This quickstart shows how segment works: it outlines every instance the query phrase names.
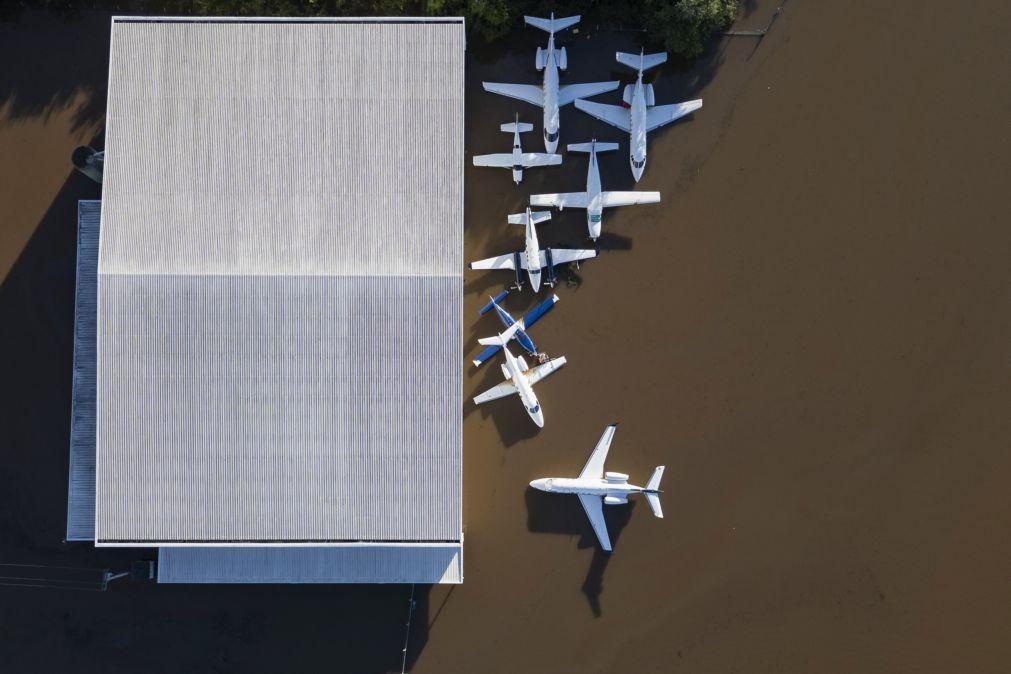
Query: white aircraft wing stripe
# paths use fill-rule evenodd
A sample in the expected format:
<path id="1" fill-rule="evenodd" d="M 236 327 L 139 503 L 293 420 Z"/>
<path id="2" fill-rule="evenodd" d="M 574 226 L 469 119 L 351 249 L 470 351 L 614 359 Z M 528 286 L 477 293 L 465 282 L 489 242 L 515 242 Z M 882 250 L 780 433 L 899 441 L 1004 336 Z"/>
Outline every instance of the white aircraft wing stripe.
<path id="1" fill-rule="evenodd" d="M 567 361 L 564 356 L 551 360 L 528 371 L 526 375 L 528 383 L 532 386 L 536 384 L 565 365 Z"/>
<path id="2" fill-rule="evenodd" d="M 493 154 L 477 155 L 473 157 L 473 166 L 511 168 L 513 164 L 513 157 L 511 153 L 497 153 Z"/>
<path id="3" fill-rule="evenodd" d="M 584 509 L 594 531 L 603 550 L 610 552 L 612 548 L 603 514 L 602 497 L 583 494 L 578 494 L 579 499 Z"/>
<path id="4" fill-rule="evenodd" d="M 561 86 L 558 90 L 558 105 L 563 106 L 573 102 L 577 99 L 587 98 L 617 89 L 620 85 L 620 81 L 611 81 L 609 82 L 604 82 L 573 84 Z"/>
<path id="5" fill-rule="evenodd" d="M 602 207 L 612 207 L 630 205 L 656 203 L 660 202 L 660 193 L 656 191 L 617 191 L 613 192 L 601 192 L 601 203 Z"/>
<path id="6" fill-rule="evenodd" d="M 604 467 L 606 459 L 616 428 L 616 424 L 611 424 L 605 430 L 599 439 L 587 462 L 579 475 L 579 479 L 602 479 L 604 472 Z"/>
<path id="7" fill-rule="evenodd" d="M 474 400 L 475 404 L 481 404 L 517 393 L 518 389 L 510 380 L 497 385 L 475 397 Z"/>
<path id="8" fill-rule="evenodd" d="M 541 87 L 535 85 L 483 82 L 483 86 L 486 91 L 525 101 L 534 105 L 543 107 L 543 91 Z"/>
<path id="9" fill-rule="evenodd" d="M 589 198 L 587 192 L 581 192 L 577 193 L 567 193 L 539 194 L 530 196 L 530 206 L 546 206 L 560 208 L 572 207 L 575 208 L 587 208 L 589 202 Z"/>
<path id="10" fill-rule="evenodd" d="M 472 269 L 514 269 L 514 254 L 506 254 L 472 262 L 469 267 Z"/>
<path id="11" fill-rule="evenodd" d="M 555 265 L 559 265 L 582 260 L 594 258 L 599 254 L 596 250 L 584 249 L 552 249 L 552 260 Z M 546 260 L 543 259 L 544 254 L 542 250 L 542 266 L 546 266 Z"/>
<path id="12" fill-rule="evenodd" d="M 646 132 L 650 131 L 681 118 L 702 107 L 703 102 L 702 99 L 697 99 L 680 103 L 660 106 L 655 106 L 647 110 L 646 121 Z"/>
<path id="13" fill-rule="evenodd" d="M 581 99 L 577 99 L 574 103 L 575 107 L 606 123 L 610 124 L 626 132 L 630 132 L 630 114 L 628 110 L 620 106 L 599 103 L 588 101 Z"/>
<path id="14" fill-rule="evenodd" d="M 522 164 L 525 168 L 553 165 L 560 165 L 562 162 L 562 156 L 558 154 L 536 153 L 524 153 L 521 157 Z"/>

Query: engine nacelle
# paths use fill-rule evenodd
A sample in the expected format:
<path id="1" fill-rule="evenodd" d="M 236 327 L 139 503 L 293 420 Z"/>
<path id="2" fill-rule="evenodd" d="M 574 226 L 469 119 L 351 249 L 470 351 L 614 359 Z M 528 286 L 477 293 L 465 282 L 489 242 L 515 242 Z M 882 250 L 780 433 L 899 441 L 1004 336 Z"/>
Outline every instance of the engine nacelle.
<path id="1" fill-rule="evenodd" d="M 634 85 L 625 85 L 623 92 L 622 99 L 625 106 L 631 106 L 634 89 Z"/>
<path id="2" fill-rule="evenodd" d="M 656 104 L 655 98 L 654 89 L 652 84 L 644 84 L 644 94 L 645 104 L 648 106 L 655 106 Z"/>
<path id="3" fill-rule="evenodd" d="M 542 71 L 546 64 L 546 51 L 539 47 L 537 47 L 535 58 L 535 66 L 537 71 Z"/>
<path id="4" fill-rule="evenodd" d="M 627 481 L 629 476 L 625 474 L 617 472 L 609 472 L 611 471 L 605 473 L 605 478 L 607 482 L 612 483 L 623 483 Z"/>
<path id="5" fill-rule="evenodd" d="M 558 68 L 563 71 L 567 70 L 567 53 L 565 47 L 562 47 L 556 51 L 556 63 Z"/>
<path id="6" fill-rule="evenodd" d="M 505 379 L 508 380 L 512 378 L 512 374 L 508 368 L 505 364 L 499 364 L 501 365 L 501 369 Z"/>
<path id="7" fill-rule="evenodd" d="M 628 502 L 627 498 L 616 496 L 605 496 L 603 500 L 605 505 L 620 505 L 627 504 Z"/>

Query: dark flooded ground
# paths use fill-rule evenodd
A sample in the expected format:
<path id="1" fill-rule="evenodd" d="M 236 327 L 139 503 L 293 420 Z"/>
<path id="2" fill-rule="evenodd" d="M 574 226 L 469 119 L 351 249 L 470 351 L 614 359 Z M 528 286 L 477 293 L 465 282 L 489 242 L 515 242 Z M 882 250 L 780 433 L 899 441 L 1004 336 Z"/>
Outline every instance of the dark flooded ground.
<path id="1" fill-rule="evenodd" d="M 660 189 L 664 203 L 606 211 L 601 257 L 583 266 L 578 287 L 558 286 L 559 306 L 531 331 L 540 346 L 570 363 L 538 388 L 548 425 L 537 433 L 515 400 L 465 408 L 465 584 L 421 590 L 408 664 L 414 672 L 853 672 L 1004 672 L 1011 660 L 1009 487 L 1011 432 L 1011 245 L 1004 188 L 1009 170 L 1009 10 L 1003 3 L 789 3 L 765 40 L 725 39 L 688 71 L 669 64 L 655 74 L 658 103 L 702 96 L 706 105 L 691 118 L 651 136 L 649 162 L 639 189 Z M 109 554 L 63 543 L 73 267 L 73 203 L 96 190 L 64 164 L 69 148 L 101 132 L 87 91 L 102 92 L 107 44 L 39 50 L 39 44 L 66 45 L 68 29 L 50 20 L 25 41 L 23 26 L 3 25 L 2 60 L 43 73 L 29 104 L 4 107 L 0 143 L 18 168 L 5 167 L 0 331 L 3 366 L 0 562 L 119 566 L 143 554 Z M 175 588 L 124 584 L 103 593 L 0 589 L 0 656 L 4 671 L 399 671 L 407 587 Z M 620 420 L 608 466 L 643 482 L 655 464 L 666 464 L 663 521 L 639 503 L 607 512 L 616 554 L 600 554 L 577 502 L 527 490 L 533 477 L 576 474 L 605 425 Z M 523 231 L 504 222 L 533 192 L 582 190 L 587 158 L 567 154 L 564 166 L 529 171 L 519 188 L 504 170 L 467 168 L 467 257 L 473 259 L 518 248 Z M 533 50 L 544 37 L 530 30 L 507 56 L 470 51 L 467 155 L 506 150 L 510 138 L 496 129 L 516 112 L 536 125 L 523 147 L 541 150 L 539 109 L 480 91 L 480 80 L 534 82 Z M 584 28 L 569 39 L 569 83 L 632 76 L 611 61 L 614 49 L 636 50 L 636 35 Z M 498 380 L 494 367 L 474 372 L 475 338 L 497 329 L 493 319 L 476 320 L 478 306 L 510 280 L 507 273 L 466 273 L 466 398 Z M 605 188 L 630 188 L 626 136 L 568 107 L 562 113 L 562 143 L 618 139 L 622 149 L 601 159 Z M 540 229 L 544 244 L 584 245 L 585 214 L 565 211 Z M 764 27 L 777 3 L 751 3 L 738 28 Z M 520 313 L 534 300 L 528 293 L 507 306 Z"/>

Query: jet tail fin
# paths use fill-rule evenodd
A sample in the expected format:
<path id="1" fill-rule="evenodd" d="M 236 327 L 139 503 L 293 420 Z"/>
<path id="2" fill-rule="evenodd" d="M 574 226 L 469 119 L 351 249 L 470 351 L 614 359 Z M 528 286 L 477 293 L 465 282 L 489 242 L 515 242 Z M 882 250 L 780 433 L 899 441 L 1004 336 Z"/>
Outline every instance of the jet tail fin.
<path id="1" fill-rule="evenodd" d="M 509 294 L 509 290 L 505 289 L 494 297 L 490 299 L 488 303 L 483 306 L 479 312 L 479 315 L 483 315 L 493 308 L 493 306 L 500 302 Z"/>
<path id="2" fill-rule="evenodd" d="M 540 29 L 553 35 L 553 34 L 578 23 L 582 19 L 580 15 L 561 18 L 555 18 L 553 12 L 550 18 L 547 19 L 530 16 L 524 16 L 525 23 Z"/>
<path id="3" fill-rule="evenodd" d="M 502 132 L 515 133 L 513 132 L 525 133 L 533 130 L 533 124 L 530 123 L 514 122 L 499 125 Z"/>
<path id="4" fill-rule="evenodd" d="M 659 518 L 663 518 L 663 513 L 659 498 L 660 488 L 660 483 L 665 467 L 660 465 L 654 471 L 645 489 L 645 496 L 648 504 L 655 517 Z"/>
<path id="5" fill-rule="evenodd" d="M 663 52 L 650 54 L 633 54 L 621 52 L 616 52 L 616 60 L 622 64 L 642 72 L 655 67 L 667 61 L 667 53 Z"/>
<path id="6" fill-rule="evenodd" d="M 582 152 L 589 153 L 595 149 L 596 153 L 617 150 L 619 146 L 618 143 L 597 142 L 595 143 L 586 143 L 568 144 L 567 148 L 569 152 Z"/>

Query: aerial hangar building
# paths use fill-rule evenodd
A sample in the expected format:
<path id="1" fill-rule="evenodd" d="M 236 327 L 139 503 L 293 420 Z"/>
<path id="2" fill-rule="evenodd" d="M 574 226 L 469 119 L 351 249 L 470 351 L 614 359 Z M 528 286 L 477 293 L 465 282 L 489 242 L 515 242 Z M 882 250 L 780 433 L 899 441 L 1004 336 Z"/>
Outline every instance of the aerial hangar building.
<path id="1" fill-rule="evenodd" d="M 93 540 L 96 545 L 158 547 L 158 582 L 383 582 L 458 583 L 462 581 L 462 336 L 464 65 L 465 41 L 463 19 L 189 19 L 116 17 L 112 25 L 103 193 L 101 202 L 81 202 L 67 540 Z"/>

